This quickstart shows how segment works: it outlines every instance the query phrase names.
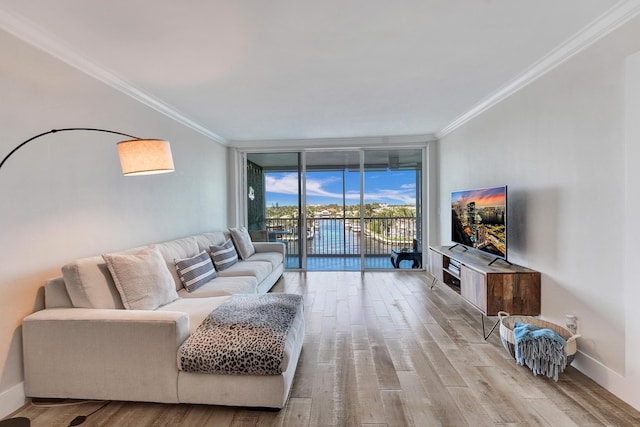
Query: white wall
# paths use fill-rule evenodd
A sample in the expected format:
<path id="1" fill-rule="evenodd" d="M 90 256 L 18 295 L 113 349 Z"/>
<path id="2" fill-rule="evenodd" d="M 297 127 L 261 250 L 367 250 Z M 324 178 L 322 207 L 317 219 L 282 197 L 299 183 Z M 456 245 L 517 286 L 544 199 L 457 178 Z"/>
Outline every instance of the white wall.
<path id="1" fill-rule="evenodd" d="M 628 186 L 639 181 L 637 162 L 629 164 L 625 156 L 625 148 L 632 148 L 638 158 L 637 142 L 626 145 L 625 128 L 626 58 L 640 49 L 640 20 L 636 19 L 509 98 L 442 139 L 439 146 L 439 182 L 440 242 L 450 243 L 450 192 L 454 190 L 504 184 L 509 185 L 509 256 L 511 261 L 542 271 L 542 317 L 563 325 L 565 314 L 576 314 L 583 337 L 579 341 L 579 354 L 574 365 L 625 400 L 640 408 L 637 353 L 624 352 L 629 340 L 634 336 L 636 348 L 640 321 L 636 306 L 638 299 L 626 305 L 630 288 L 638 297 L 638 284 L 632 271 L 625 272 L 625 248 L 638 251 L 638 231 L 631 235 L 638 209 L 628 211 L 629 203 L 637 204 L 638 185 Z M 632 171 L 636 170 L 627 178 L 625 170 Z"/>
<path id="2" fill-rule="evenodd" d="M 42 296 L 38 290 L 45 279 L 60 275 L 60 266 L 76 258 L 221 228 L 227 225 L 227 198 L 226 149 L 189 129 L 33 48 L 4 32 L 0 33 L 0 159 L 26 138 L 54 128 L 73 127 L 94 127 L 114 130 L 138 136 L 163 138 L 171 141 L 176 171 L 171 174 L 136 177 L 122 177 L 115 144 L 120 140 L 118 136 L 91 132 L 70 132 L 51 135 L 34 141 L 14 154 L 0 170 L 0 332 L 0 418 L 23 404 L 20 326 L 23 318 L 40 306 Z"/>
<path id="3" fill-rule="evenodd" d="M 637 386 L 635 392 L 636 396 L 635 407 L 639 406 L 637 394 L 640 382 L 640 310 L 637 305 L 640 300 L 640 284 L 638 278 L 638 261 L 640 257 L 640 229 L 637 225 L 640 208 L 640 147 L 640 52 L 629 57 L 627 61 L 626 78 L 626 125 L 627 129 L 625 151 L 626 190 L 625 199 L 626 203 L 625 210 L 626 216 L 624 224 L 625 234 L 625 270 L 624 291 L 625 305 L 624 309 L 625 317 L 626 368 L 625 377 L 626 383 Z"/>

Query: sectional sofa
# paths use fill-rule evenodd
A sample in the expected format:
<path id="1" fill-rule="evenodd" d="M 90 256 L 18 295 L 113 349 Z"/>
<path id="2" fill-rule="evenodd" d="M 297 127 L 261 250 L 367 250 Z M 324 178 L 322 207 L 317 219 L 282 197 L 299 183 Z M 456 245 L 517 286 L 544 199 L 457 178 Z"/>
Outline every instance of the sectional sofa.
<path id="1" fill-rule="evenodd" d="M 65 398 L 209 404 L 253 407 L 282 408 L 288 398 L 304 337 L 304 323 L 302 303 L 297 307 L 294 319 L 286 336 L 280 373 L 268 375 L 246 375 L 185 372 L 179 368 L 178 349 L 213 310 L 236 294 L 266 294 L 277 281 L 284 271 L 285 246 L 276 242 L 260 242 L 250 243 L 255 253 L 216 273 L 217 277 L 189 292 L 176 268 L 176 260 L 190 259 L 230 241 L 229 230 L 196 235 L 101 256 L 79 259 L 62 267 L 63 276 L 45 282 L 45 308 L 28 316 L 23 323 L 23 341 L 26 396 L 42 398 Z M 128 259 L 149 253 L 156 257 L 158 253 L 170 274 L 170 289 L 165 286 L 161 292 L 146 289 L 132 296 L 123 292 L 118 277 L 119 271 L 113 269 L 112 259 Z M 151 276 L 160 271 L 167 279 L 167 272 L 162 265 L 148 263 Z M 164 279 L 154 277 L 151 286 Z M 166 291 L 167 295 L 158 300 L 153 299 Z"/>

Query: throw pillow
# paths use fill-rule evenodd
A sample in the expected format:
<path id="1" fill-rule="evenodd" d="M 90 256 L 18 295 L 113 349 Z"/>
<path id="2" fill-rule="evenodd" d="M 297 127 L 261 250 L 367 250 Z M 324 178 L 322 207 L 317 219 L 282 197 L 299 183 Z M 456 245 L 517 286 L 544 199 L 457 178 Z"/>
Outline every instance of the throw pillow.
<path id="1" fill-rule="evenodd" d="M 191 292 L 213 279 L 217 277 L 217 275 L 211 258 L 207 252 L 204 251 L 194 257 L 183 259 L 175 259 L 175 267 L 179 277 L 185 289 L 189 292 Z"/>
<path id="2" fill-rule="evenodd" d="M 238 262 L 238 256 L 232 241 L 229 239 L 222 246 L 216 245 L 212 245 L 210 248 L 211 253 L 211 257 L 215 266 L 216 270 L 221 271 L 226 269 L 230 267 Z"/>
<path id="3" fill-rule="evenodd" d="M 130 309 L 152 310 L 178 299 L 174 281 L 165 261 L 157 248 L 145 248 L 138 251 L 104 254 L 103 257 L 111 274 L 120 295 L 125 308 Z"/>
<path id="4" fill-rule="evenodd" d="M 247 229 L 244 227 L 239 228 L 229 228 L 230 233 L 235 247 L 241 259 L 245 260 L 255 253 L 255 247 L 254 247 L 250 236 Z"/>

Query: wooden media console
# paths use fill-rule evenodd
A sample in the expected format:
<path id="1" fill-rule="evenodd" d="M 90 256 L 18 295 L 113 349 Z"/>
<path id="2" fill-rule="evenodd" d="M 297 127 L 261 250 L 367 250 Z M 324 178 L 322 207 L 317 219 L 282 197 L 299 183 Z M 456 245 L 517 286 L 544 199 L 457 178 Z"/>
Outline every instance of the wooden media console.
<path id="1" fill-rule="evenodd" d="M 525 315 L 536 316 L 540 314 L 541 302 L 541 273 L 524 267 L 511 264 L 503 260 L 496 260 L 491 255 L 467 249 L 462 246 L 449 247 L 445 246 L 429 247 L 429 269 L 435 280 L 439 280 L 461 295 L 466 300 L 479 309 L 483 316 L 483 335 L 487 338 L 498 324 L 496 323 L 488 334 L 484 334 L 484 316 L 497 316 L 499 311 L 504 311 L 512 315 Z"/>

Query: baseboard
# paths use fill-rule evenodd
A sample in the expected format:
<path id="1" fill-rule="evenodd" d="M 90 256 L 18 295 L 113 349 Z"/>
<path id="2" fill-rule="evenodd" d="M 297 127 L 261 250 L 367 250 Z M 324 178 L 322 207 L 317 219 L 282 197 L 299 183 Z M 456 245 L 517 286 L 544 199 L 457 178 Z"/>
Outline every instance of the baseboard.
<path id="1" fill-rule="evenodd" d="M 0 393 L 0 419 L 6 417 L 20 408 L 25 404 L 26 398 L 24 388 L 24 382 L 21 382 Z"/>
<path id="2" fill-rule="evenodd" d="M 574 367 L 592 379 L 597 383 L 636 409 L 640 411 L 640 394 L 637 393 L 637 387 L 638 379 L 625 376 L 609 368 L 590 356 L 578 351 L 572 365 Z"/>

